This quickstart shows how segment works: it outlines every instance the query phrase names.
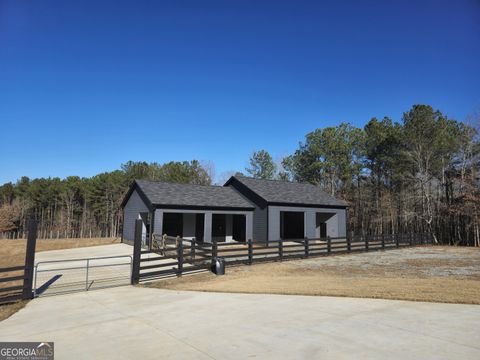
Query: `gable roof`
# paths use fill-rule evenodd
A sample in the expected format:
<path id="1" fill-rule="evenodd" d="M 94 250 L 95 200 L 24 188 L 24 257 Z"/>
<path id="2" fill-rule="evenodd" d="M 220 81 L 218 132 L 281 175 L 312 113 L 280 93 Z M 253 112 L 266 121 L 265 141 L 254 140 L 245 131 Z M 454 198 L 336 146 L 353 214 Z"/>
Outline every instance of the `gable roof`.
<path id="1" fill-rule="evenodd" d="M 303 205 L 310 206 L 317 205 L 320 207 L 347 207 L 346 202 L 339 200 L 323 191 L 320 187 L 312 184 L 304 183 L 299 183 L 276 180 L 267 180 L 241 176 L 233 176 L 225 183 L 224 187 L 232 184 L 235 180 L 239 182 L 267 203 L 272 204 L 294 205 L 299 206 Z"/>
<path id="2" fill-rule="evenodd" d="M 122 203 L 123 208 L 132 192 L 137 189 L 144 202 L 152 209 L 160 206 L 182 208 L 224 208 L 247 209 L 253 209 L 254 207 L 249 201 L 232 188 L 228 187 L 203 185 L 157 182 L 142 180 L 135 180 L 125 197 Z"/>

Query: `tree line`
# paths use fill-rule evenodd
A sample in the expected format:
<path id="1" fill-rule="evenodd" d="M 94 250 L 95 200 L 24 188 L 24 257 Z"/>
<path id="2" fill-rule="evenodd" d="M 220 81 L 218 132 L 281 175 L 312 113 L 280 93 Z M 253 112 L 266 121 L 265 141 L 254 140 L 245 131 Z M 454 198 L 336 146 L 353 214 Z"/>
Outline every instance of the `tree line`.
<path id="1" fill-rule="evenodd" d="M 212 180 L 207 168 L 201 165 L 199 161 L 194 160 L 189 162 L 171 162 L 163 164 L 130 161 L 122 165 L 120 170 L 102 173 L 89 178 L 81 178 L 77 176 L 71 176 L 64 179 L 56 178 L 44 178 L 30 179 L 24 176 L 14 184 L 7 183 L 0 187 L 0 234 L 12 238 L 23 237 L 26 229 L 26 219 L 32 216 L 38 220 L 39 238 L 107 237 L 116 237 L 121 235 L 122 221 L 121 202 L 130 184 L 136 179 L 149 179 L 155 181 L 203 184 L 211 184 Z"/>
<path id="2" fill-rule="evenodd" d="M 332 127 L 320 128 L 308 133 L 295 152 L 276 163 L 267 150 L 253 152 L 249 165 L 244 171 L 253 177 L 313 183 L 321 187 L 330 194 L 348 202 L 348 229 L 351 234 L 369 234 L 416 232 L 431 232 L 439 243 L 480 246 L 480 191 L 478 174 L 480 146 L 477 128 L 449 118 L 427 105 L 415 105 L 397 122 L 388 117 L 381 119 L 372 118 L 362 129 L 345 123 Z M 121 201 L 131 182 L 136 179 L 210 185 L 213 181 L 212 166 L 193 160 L 188 162 L 171 162 L 163 164 L 130 161 L 122 165 L 120 170 L 99 174 L 90 178 L 71 177 L 30 179 L 24 176 L 14 184 L 8 183 L 0 187 L 0 232 L 12 237 L 23 236 L 26 217 L 33 216 L 39 220 L 39 235 L 44 238 L 65 237 L 120 236 L 122 224 Z"/>
<path id="3" fill-rule="evenodd" d="M 464 123 L 448 118 L 439 111 L 427 105 L 416 105 L 404 113 L 401 122 L 394 122 L 391 118 L 371 119 L 362 129 L 343 122 L 338 126 L 319 129 L 309 133 L 293 154 L 285 158 L 277 165 L 266 150 L 255 151 L 250 160 L 250 166 L 245 170 L 251 175 L 259 178 L 289 180 L 316 184 L 332 195 L 346 200 L 348 204 L 348 229 L 353 234 L 371 234 L 417 232 L 431 232 L 438 243 L 480 246 L 479 218 L 480 214 L 479 159 L 480 144 L 477 129 Z"/>

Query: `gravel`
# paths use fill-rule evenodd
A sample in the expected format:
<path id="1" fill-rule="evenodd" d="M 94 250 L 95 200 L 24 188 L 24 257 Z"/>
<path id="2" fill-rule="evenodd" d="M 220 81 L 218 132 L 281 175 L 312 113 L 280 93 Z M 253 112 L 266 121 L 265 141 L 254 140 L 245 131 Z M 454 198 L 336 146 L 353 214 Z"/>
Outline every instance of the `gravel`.
<path id="1" fill-rule="evenodd" d="M 332 271 L 345 273 L 349 273 L 353 276 L 361 276 L 364 272 L 371 276 L 377 274 L 382 275 L 414 274 L 423 277 L 443 277 L 480 278 L 480 249 L 453 247 L 417 247 L 394 250 L 378 251 L 316 258 L 288 263 L 288 266 L 295 269 Z"/>

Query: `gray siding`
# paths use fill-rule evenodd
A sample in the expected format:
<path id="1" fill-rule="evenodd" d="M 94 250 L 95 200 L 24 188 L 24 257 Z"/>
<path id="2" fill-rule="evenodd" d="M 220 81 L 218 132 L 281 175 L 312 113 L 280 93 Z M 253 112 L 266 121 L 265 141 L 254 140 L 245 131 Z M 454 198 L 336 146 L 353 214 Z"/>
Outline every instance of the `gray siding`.
<path id="1" fill-rule="evenodd" d="M 147 205 L 143 201 L 136 190 L 134 190 L 125 205 L 124 210 L 124 216 L 123 229 L 122 240 L 134 241 L 135 229 L 135 220 L 138 219 L 139 213 L 145 212 L 149 212 Z"/>
<path id="2" fill-rule="evenodd" d="M 268 212 L 267 208 L 266 203 L 263 209 L 259 206 L 262 200 L 242 184 L 235 179 L 228 185 L 238 192 L 241 196 L 253 206 L 255 207 L 253 212 L 252 231 L 253 241 L 267 241 L 268 235 Z"/>
<path id="3" fill-rule="evenodd" d="M 346 236 L 346 209 L 336 209 L 317 207 L 319 208 L 308 208 L 289 206 L 268 206 L 269 210 L 268 215 L 268 233 L 268 240 L 278 240 L 280 237 L 280 211 L 299 211 L 304 212 L 305 230 L 305 236 L 309 238 L 316 238 L 316 213 L 324 213 L 332 215 L 327 222 L 327 235 L 331 237 L 342 237 Z"/>
<path id="4" fill-rule="evenodd" d="M 256 205 L 253 216 L 253 241 L 267 241 L 267 233 L 268 215 L 267 206 L 263 209 Z"/>

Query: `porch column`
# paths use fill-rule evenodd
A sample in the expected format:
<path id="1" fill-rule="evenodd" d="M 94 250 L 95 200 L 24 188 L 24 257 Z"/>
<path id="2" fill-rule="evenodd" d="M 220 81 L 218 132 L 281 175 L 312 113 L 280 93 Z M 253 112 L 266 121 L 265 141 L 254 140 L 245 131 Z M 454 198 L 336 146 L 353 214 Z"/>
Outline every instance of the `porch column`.
<path id="1" fill-rule="evenodd" d="M 252 239 L 253 240 L 257 240 L 253 238 L 253 212 L 248 212 L 246 215 L 246 240 Z"/>
<path id="2" fill-rule="evenodd" d="M 347 232 L 346 226 L 347 222 L 346 215 L 346 210 L 342 209 L 342 210 L 337 211 L 336 218 L 337 216 L 338 226 L 338 236 L 342 237 L 346 236 Z"/>
<path id="3" fill-rule="evenodd" d="M 205 212 L 204 219 L 204 242 L 208 242 L 211 243 L 212 241 L 212 213 L 210 212 Z"/>
<path id="4" fill-rule="evenodd" d="M 316 222 L 316 211 L 314 210 L 309 210 L 304 212 L 305 220 L 305 226 L 304 231 L 305 235 L 303 236 L 310 238 L 315 238 Z"/>
<path id="5" fill-rule="evenodd" d="M 163 210 L 157 210 L 159 209 L 155 210 L 154 221 L 154 234 L 164 235 L 163 234 Z"/>

